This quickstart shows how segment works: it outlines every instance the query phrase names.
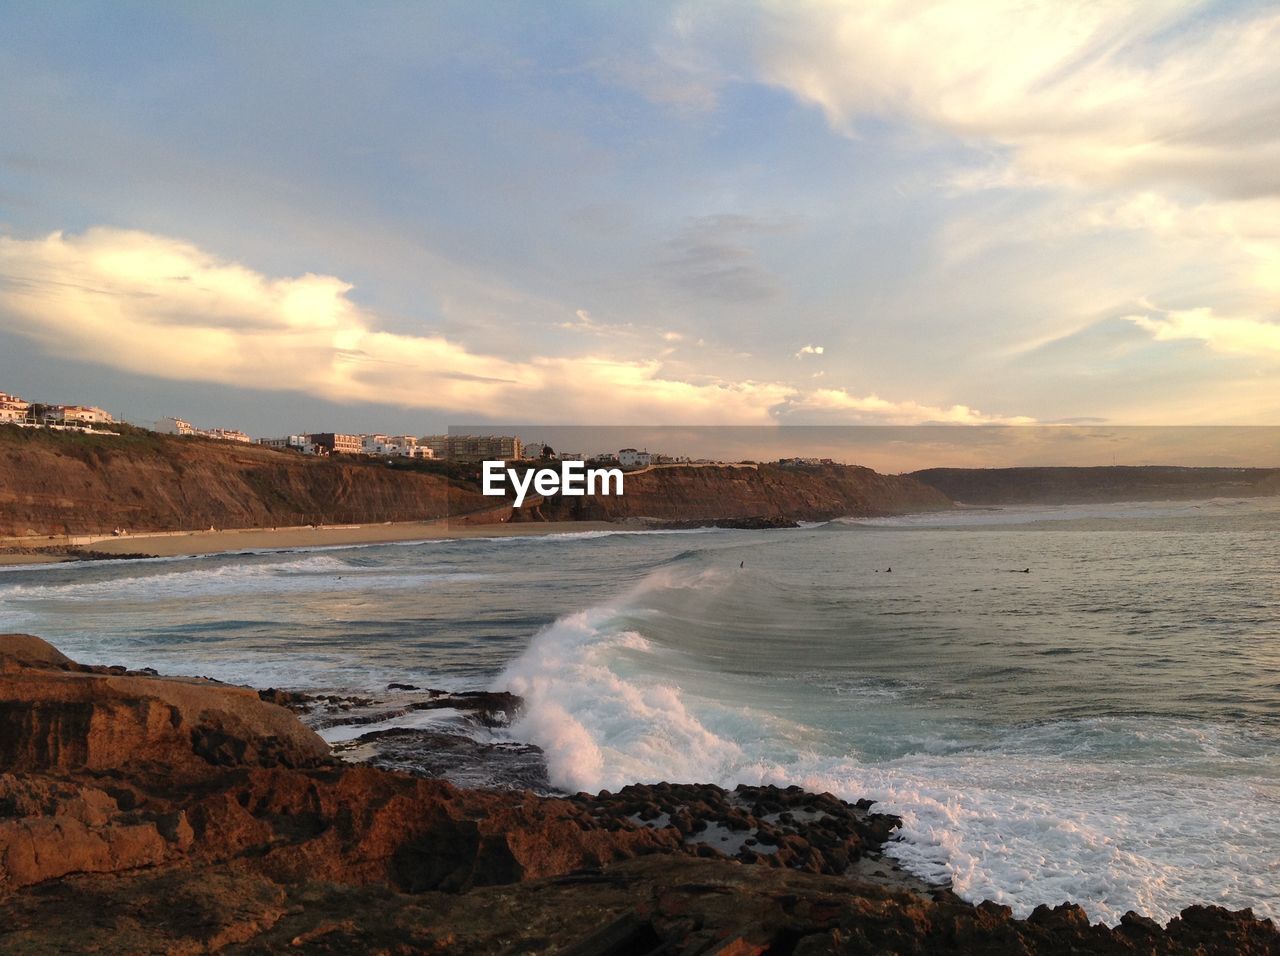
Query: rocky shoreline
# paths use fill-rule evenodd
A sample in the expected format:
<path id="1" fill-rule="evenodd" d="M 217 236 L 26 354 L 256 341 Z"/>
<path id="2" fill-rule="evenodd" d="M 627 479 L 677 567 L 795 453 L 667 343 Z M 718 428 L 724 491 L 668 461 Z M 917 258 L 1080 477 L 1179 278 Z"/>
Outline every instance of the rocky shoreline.
<path id="1" fill-rule="evenodd" d="M 395 701 L 314 697 L 74 663 L 37 637 L 0 635 L 0 952 L 628 953 L 757 954 L 988 952 L 997 953 L 1280 953 L 1280 935 L 1272 922 L 1210 906 L 1191 906 L 1164 927 L 1131 912 L 1114 928 L 1091 924 L 1078 906 L 1041 907 L 1024 920 L 995 903 L 973 905 L 907 874 L 881 852 L 900 822 L 871 805 L 787 788 L 660 783 L 595 794 L 555 794 L 537 748 L 450 731 L 447 723 L 418 728 L 376 726 L 415 710 L 485 726 L 504 726 L 521 706 L 511 695 L 451 694 L 394 684 Z M 351 730 L 333 750 L 310 728 L 328 722 Z"/>

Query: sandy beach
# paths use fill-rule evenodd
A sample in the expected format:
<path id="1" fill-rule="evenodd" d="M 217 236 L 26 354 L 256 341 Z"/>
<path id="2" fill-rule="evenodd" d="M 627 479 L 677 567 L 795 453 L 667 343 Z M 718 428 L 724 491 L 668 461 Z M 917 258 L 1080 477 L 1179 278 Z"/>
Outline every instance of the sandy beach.
<path id="1" fill-rule="evenodd" d="M 607 522 L 468 523 L 459 521 L 438 520 L 419 522 L 397 522 L 380 524 L 213 530 L 209 531 L 137 533 L 120 536 L 78 536 L 69 544 L 64 538 L 0 538 L 0 565 L 15 565 L 67 561 L 67 548 L 112 555 L 144 554 L 155 557 L 172 557 L 252 550 L 281 550 L 327 546 L 342 546 L 449 539 L 526 536 L 610 530 L 619 530 L 619 525 Z"/>

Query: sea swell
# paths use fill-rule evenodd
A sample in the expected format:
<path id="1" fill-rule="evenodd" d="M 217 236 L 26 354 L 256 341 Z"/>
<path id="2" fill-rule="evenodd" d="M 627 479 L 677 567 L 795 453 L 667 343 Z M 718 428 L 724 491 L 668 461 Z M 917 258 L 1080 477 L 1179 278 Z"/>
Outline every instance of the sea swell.
<path id="1" fill-rule="evenodd" d="M 870 797 L 903 819 L 902 838 L 889 852 L 922 878 L 949 881 L 965 899 L 995 899 L 1024 915 L 1040 903 L 1080 902 L 1093 918 L 1115 923 L 1130 908 L 1165 920 L 1193 901 L 1253 908 L 1258 915 L 1280 917 L 1280 872 L 1273 848 L 1280 845 L 1280 779 L 1274 762 L 1274 739 L 1215 721 L 1152 715 L 1083 717 L 974 728 L 942 717 L 924 722 L 885 715 L 885 705 L 913 694 L 913 688 L 854 681 L 842 695 L 818 678 L 782 712 L 774 697 L 743 697 L 741 675 L 712 671 L 707 656 L 684 653 L 669 631 L 673 609 L 688 620 L 691 594 L 723 614 L 727 594 L 739 586 L 733 574 L 712 568 L 699 571 L 680 561 L 658 570 L 618 600 L 563 617 L 540 632 L 493 685 L 524 696 L 526 712 L 510 732 L 545 749 L 552 783 L 569 791 L 615 789 L 634 782 L 772 783 L 834 793 L 849 800 Z M 894 757 L 873 757 L 807 720 L 826 711 L 835 697 L 851 725 L 866 722 L 912 743 Z M 747 607 L 741 626 L 745 634 L 756 628 Z"/>

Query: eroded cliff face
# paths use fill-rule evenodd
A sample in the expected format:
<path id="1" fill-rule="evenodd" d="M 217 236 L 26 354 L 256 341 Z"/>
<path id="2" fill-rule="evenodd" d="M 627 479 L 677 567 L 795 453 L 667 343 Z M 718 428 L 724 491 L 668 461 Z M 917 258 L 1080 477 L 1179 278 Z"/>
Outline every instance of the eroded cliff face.
<path id="1" fill-rule="evenodd" d="M 644 517 L 666 521 L 727 521 L 751 519 L 805 521 L 850 516 L 874 516 L 949 509 L 953 505 L 944 494 L 910 478 L 880 474 L 868 468 L 849 465 L 832 465 L 798 468 L 762 465 L 732 466 L 662 467 L 625 475 L 625 495 L 551 498 L 539 506 L 543 516 L 550 520 L 621 520 Z"/>
<path id="2" fill-rule="evenodd" d="M 75 663 L 35 637 L 0 634 L 0 892 L 0 951 L 122 953 L 276 952 L 496 954 L 501 953 L 937 953 L 1280 953 L 1280 935 L 1272 923 L 1216 907 L 1190 907 L 1165 927 L 1132 913 L 1116 929 L 1092 924 L 1077 906 L 1042 907 L 1023 921 L 996 904 L 969 905 L 946 889 L 903 880 L 878 850 L 899 822 L 870 808 L 791 788 L 656 784 L 559 798 L 514 791 L 484 791 L 331 760 L 323 743 L 273 700 L 285 695 Z"/>
<path id="3" fill-rule="evenodd" d="M 169 436 L 134 430 L 115 438 L 0 428 L 0 536 L 102 534 L 120 528 L 135 532 L 269 527 L 441 519 L 501 520 L 503 499 L 481 496 L 478 485 L 374 461 L 312 458 L 255 446 Z M 766 465 L 757 467 L 712 466 L 661 468 L 627 475 L 625 496 L 547 499 L 515 517 L 551 520 L 622 520 L 642 518 L 666 522 L 704 523 L 751 520 L 776 523 L 945 509 L 952 506 L 944 494 L 910 478 L 879 474 L 865 467 L 837 465 L 795 469 Z"/>
<path id="4" fill-rule="evenodd" d="M 108 533 L 117 528 L 139 531 L 192 530 L 433 519 L 489 507 L 494 503 L 473 491 L 454 488 L 442 476 L 389 469 L 384 463 L 312 458 L 251 445 L 159 435 L 135 430 L 117 438 L 30 431 L 0 426 L 0 535 Z"/>

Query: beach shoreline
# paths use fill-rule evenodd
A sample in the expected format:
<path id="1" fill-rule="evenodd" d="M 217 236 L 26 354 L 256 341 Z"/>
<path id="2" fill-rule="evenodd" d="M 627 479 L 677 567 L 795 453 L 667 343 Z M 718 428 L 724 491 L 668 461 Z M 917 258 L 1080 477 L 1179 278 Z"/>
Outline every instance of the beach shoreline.
<path id="1" fill-rule="evenodd" d="M 463 520 L 438 519 L 425 521 L 370 524 L 130 533 L 123 535 L 94 535 L 0 539 L 0 566 L 73 562 L 84 559 L 83 555 L 167 557 L 197 556 L 255 550 L 283 550 L 499 537 L 538 536 L 571 533 L 624 530 L 630 526 L 604 521 L 517 522 L 470 522 Z"/>

